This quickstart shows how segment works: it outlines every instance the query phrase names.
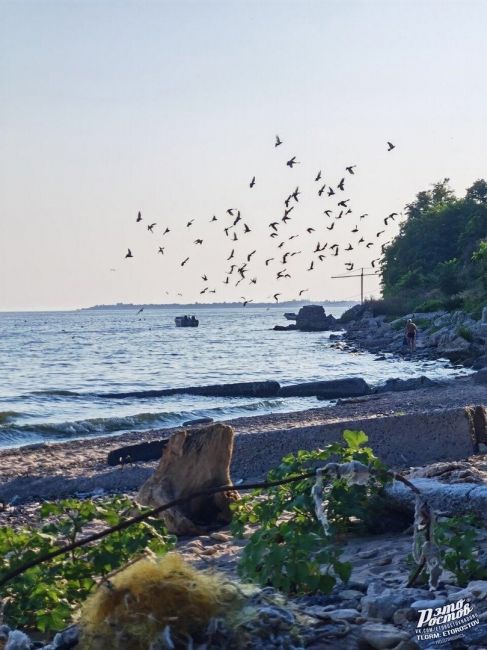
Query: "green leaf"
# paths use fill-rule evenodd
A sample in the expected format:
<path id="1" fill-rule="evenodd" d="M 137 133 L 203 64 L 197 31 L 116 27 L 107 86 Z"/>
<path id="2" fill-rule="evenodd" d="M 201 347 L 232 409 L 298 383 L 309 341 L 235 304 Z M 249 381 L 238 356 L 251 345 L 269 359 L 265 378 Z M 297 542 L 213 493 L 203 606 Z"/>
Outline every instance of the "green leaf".
<path id="1" fill-rule="evenodd" d="M 358 450 L 362 444 L 368 443 L 368 436 L 362 431 L 356 431 L 346 429 L 348 430 L 344 430 L 343 435 L 344 440 L 347 442 L 349 448 L 353 450 Z"/>

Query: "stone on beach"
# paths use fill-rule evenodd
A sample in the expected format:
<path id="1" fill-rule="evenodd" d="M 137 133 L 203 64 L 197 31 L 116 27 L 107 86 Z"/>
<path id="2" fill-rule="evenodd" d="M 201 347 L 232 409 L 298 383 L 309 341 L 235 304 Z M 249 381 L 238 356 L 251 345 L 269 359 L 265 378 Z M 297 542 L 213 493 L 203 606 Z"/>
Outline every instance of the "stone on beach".
<path id="1" fill-rule="evenodd" d="M 234 433 L 231 427 L 218 423 L 201 429 L 176 431 L 168 441 L 157 469 L 141 488 L 136 498 L 140 504 L 155 507 L 196 492 L 224 485 L 231 485 L 230 470 L 230 462 L 232 457 Z M 195 498 L 160 514 L 170 532 L 179 535 L 197 535 L 231 520 L 230 503 L 239 497 L 235 489 L 229 491 Z"/>
<path id="2" fill-rule="evenodd" d="M 372 391 L 363 378 L 347 378 L 341 379 L 301 383 L 282 387 L 278 395 L 282 397 L 297 397 L 318 396 L 318 399 L 324 400 L 367 395 Z"/>

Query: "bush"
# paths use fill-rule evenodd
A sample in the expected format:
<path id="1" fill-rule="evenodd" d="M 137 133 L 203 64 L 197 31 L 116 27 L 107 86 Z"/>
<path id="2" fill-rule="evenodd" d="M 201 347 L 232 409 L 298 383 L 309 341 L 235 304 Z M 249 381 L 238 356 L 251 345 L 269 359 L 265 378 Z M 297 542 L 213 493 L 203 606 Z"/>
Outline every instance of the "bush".
<path id="1" fill-rule="evenodd" d="M 235 535 L 242 536 L 247 524 L 260 526 L 251 536 L 238 567 L 239 573 L 244 579 L 275 587 L 287 593 L 330 592 L 338 578 L 344 581 L 348 580 L 351 570 L 350 564 L 340 561 L 341 550 L 333 543 L 335 534 L 351 529 L 353 517 L 363 527 L 367 526 L 369 514 L 368 506 L 373 496 L 378 494 L 389 479 L 382 464 L 373 454 L 371 449 L 363 446 L 368 438 L 363 432 L 344 431 L 345 445 L 335 443 L 328 445 L 324 450 L 312 451 L 301 451 L 284 457 L 280 466 L 268 474 L 268 480 L 278 480 L 298 475 L 316 465 L 321 466 L 332 458 L 338 462 L 358 461 L 377 470 L 373 478 L 367 477 L 365 484 L 350 484 L 341 476 L 332 477 L 326 489 L 326 528 L 318 519 L 311 488 L 315 478 L 275 487 L 265 490 L 256 490 L 233 505 L 234 517 L 232 528 Z"/>
<path id="2" fill-rule="evenodd" d="M 457 335 L 461 337 L 468 342 L 472 343 L 474 339 L 473 333 L 472 332 L 469 328 L 464 326 L 460 326 L 457 331 Z"/>
<path id="3" fill-rule="evenodd" d="M 4 603 L 3 614 L 5 622 L 11 626 L 46 632 L 59 631 L 68 625 L 73 612 L 91 591 L 99 579 L 121 566 L 134 555 L 148 549 L 156 553 L 164 553 L 174 545 L 174 538 L 168 536 L 162 521 L 151 518 L 124 530 L 112 533 L 94 545 L 83 546 L 43 564 L 32 567 L 0 588 L 0 596 Z M 0 527 L 0 577 L 39 555 L 48 553 L 56 549 L 62 544 L 74 542 L 96 524 L 116 525 L 136 509 L 142 509 L 128 498 L 116 497 L 105 500 L 80 500 L 70 499 L 41 505 L 40 513 L 43 523 L 39 529 L 28 527 L 16 530 L 10 527 Z"/>

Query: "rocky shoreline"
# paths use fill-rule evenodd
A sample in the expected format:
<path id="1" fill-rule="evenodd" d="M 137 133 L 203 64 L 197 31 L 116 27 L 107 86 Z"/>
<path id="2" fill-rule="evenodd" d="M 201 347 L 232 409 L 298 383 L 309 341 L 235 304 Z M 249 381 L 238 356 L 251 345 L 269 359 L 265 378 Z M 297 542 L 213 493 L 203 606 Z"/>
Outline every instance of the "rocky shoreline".
<path id="1" fill-rule="evenodd" d="M 342 322 L 345 332 L 343 339 L 349 344 L 366 350 L 373 353 L 389 353 L 417 358 L 446 358 L 455 363 L 459 363 L 477 370 L 487 367 L 487 306 L 483 311 L 481 320 L 474 320 L 463 311 L 412 313 L 394 320 L 389 320 L 383 315 L 374 316 L 372 312 L 359 305 L 348 311 L 347 322 Z M 403 343 L 405 322 L 410 317 L 418 328 L 416 352 L 411 355 Z"/>

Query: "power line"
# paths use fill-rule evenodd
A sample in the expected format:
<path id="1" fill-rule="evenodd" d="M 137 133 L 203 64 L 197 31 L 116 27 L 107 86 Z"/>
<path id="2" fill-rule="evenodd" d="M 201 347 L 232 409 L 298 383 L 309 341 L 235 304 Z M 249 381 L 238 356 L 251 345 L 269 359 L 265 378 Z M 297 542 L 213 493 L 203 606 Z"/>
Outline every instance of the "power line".
<path id="1" fill-rule="evenodd" d="M 348 274 L 336 276 L 331 276 L 332 279 L 357 278 L 355 277 L 360 278 L 361 296 L 361 305 L 364 301 L 364 277 L 370 276 L 374 276 L 379 275 L 377 271 L 373 273 L 364 273 L 364 267 L 361 267 L 361 274 L 356 274 L 350 275 Z"/>

